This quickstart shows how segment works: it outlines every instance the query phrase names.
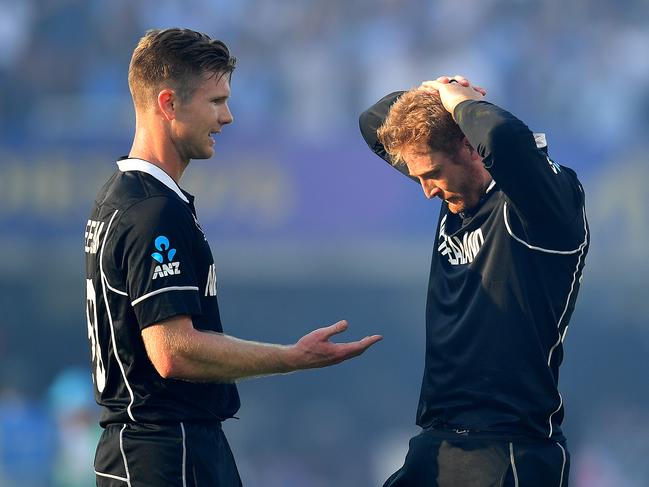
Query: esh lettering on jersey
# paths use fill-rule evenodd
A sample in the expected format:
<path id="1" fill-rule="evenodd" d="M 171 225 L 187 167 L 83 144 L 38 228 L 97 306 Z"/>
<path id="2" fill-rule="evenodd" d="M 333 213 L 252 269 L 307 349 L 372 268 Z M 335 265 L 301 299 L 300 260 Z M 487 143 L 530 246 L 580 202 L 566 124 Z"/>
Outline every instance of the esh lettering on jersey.
<path id="1" fill-rule="evenodd" d="M 459 236 L 448 236 L 445 231 L 446 216 L 444 216 L 440 225 L 439 243 L 438 250 L 441 254 L 447 256 L 449 263 L 453 265 L 460 265 L 470 263 L 473 261 L 484 243 L 484 237 L 481 228 L 473 231 L 464 233 L 461 240 Z"/>
<path id="2" fill-rule="evenodd" d="M 85 245 L 84 249 L 85 253 L 96 254 L 99 248 L 100 242 L 100 235 L 104 226 L 104 222 L 96 221 L 92 220 L 88 220 L 86 227 L 85 236 Z"/>
<path id="3" fill-rule="evenodd" d="M 154 244 L 157 251 L 151 254 L 151 257 L 160 264 L 155 267 L 152 278 L 154 280 L 160 277 L 166 277 L 170 275 L 177 275 L 181 273 L 180 268 L 180 262 L 174 262 L 173 260 L 176 254 L 176 249 L 171 248 L 169 240 L 167 237 L 161 235 L 156 238 Z M 165 263 L 165 257 L 169 262 Z"/>

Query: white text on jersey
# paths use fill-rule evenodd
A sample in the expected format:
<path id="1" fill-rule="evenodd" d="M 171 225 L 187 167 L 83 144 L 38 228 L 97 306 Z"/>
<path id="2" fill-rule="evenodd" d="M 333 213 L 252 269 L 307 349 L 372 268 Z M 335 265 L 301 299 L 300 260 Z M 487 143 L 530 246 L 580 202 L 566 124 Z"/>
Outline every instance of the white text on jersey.
<path id="1" fill-rule="evenodd" d="M 104 226 L 104 222 L 96 221 L 92 220 L 88 220 L 86 227 L 85 236 L 85 245 L 84 249 L 85 253 L 96 254 L 99 248 L 100 242 L 99 237 Z"/>
<path id="2" fill-rule="evenodd" d="M 484 236 L 480 228 L 471 232 L 466 232 L 461 240 L 458 236 L 448 236 L 445 231 L 446 216 L 444 216 L 441 223 L 439 237 L 440 243 L 437 250 L 443 255 L 446 255 L 450 264 L 457 265 L 471 263 L 475 258 L 484 243 Z"/>
<path id="3" fill-rule="evenodd" d="M 205 290 L 205 296 L 216 296 L 216 275 L 215 264 L 213 263 L 209 266 L 207 280 Z"/>
<path id="4" fill-rule="evenodd" d="M 152 279 L 153 281 L 159 277 L 165 277 L 171 275 L 177 275 L 181 273 L 179 266 L 180 266 L 180 262 L 170 262 L 172 263 L 159 265 L 155 267 Z"/>

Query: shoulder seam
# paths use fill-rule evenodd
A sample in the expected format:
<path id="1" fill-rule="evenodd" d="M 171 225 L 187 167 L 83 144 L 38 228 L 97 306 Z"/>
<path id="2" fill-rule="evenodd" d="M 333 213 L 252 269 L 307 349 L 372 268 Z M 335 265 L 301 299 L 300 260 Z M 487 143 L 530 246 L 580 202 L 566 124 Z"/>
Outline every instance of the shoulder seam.
<path id="1" fill-rule="evenodd" d="M 514 234 L 509 224 L 508 217 L 507 203 L 505 200 L 503 208 L 503 217 L 505 226 L 508 233 L 512 238 L 526 247 L 531 250 L 534 250 L 546 253 L 564 255 L 571 255 L 580 252 L 587 243 L 588 239 L 588 234 L 586 222 L 585 206 L 582 206 L 582 210 L 584 226 L 584 239 L 576 249 L 568 250 L 547 249 L 542 247 L 532 245 Z"/>

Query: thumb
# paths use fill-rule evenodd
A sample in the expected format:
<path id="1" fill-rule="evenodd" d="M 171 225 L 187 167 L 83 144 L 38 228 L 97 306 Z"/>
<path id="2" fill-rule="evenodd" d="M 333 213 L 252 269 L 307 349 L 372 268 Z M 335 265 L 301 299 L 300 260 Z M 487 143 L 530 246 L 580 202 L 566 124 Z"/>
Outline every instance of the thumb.
<path id="1" fill-rule="evenodd" d="M 348 327 L 348 322 L 345 320 L 341 320 L 331 325 L 324 328 L 325 334 L 324 332 L 324 337 L 327 339 L 337 334 L 344 332 Z"/>

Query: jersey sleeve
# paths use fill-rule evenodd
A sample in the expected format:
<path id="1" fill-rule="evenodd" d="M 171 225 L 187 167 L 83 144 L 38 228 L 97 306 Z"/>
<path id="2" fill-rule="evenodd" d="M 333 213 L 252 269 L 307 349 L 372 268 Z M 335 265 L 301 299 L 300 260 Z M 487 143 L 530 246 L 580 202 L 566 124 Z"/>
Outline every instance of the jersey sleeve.
<path id="1" fill-rule="evenodd" d="M 510 113 L 494 105 L 484 101 L 464 101 L 457 106 L 454 113 L 454 118 L 469 141 L 483 159 L 484 165 L 501 189 L 512 203 L 524 222 L 531 225 L 545 225 L 570 224 L 578 216 L 583 205 L 583 191 L 573 171 L 557 164 L 549 158 L 543 136 L 536 140 L 535 136 L 525 124 Z"/>
<path id="2" fill-rule="evenodd" d="M 181 201 L 165 196 L 154 196 L 139 202 L 127 210 L 120 220 L 119 235 L 114 252 L 115 262 L 125 284 L 127 293 L 141 329 L 168 318 L 179 315 L 196 315 L 201 314 L 199 287 L 194 266 L 194 239 L 196 235 L 195 223 L 190 209 Z"/>
<path id="3" fill-rule="evenodd" d="M 402 164 L 394 166 L 389 155 L 377 137 L 377 131 L 384 122 L 392 105 L 405 91 L 396 91 L 385 96 L 361 114 L 359 118 L 359 125 L 362 136 L 370 149 L 377 155 L 400 172 L 409 178 L 419 183 L 417 179 L 410 177 L 407 167 Z"/>

